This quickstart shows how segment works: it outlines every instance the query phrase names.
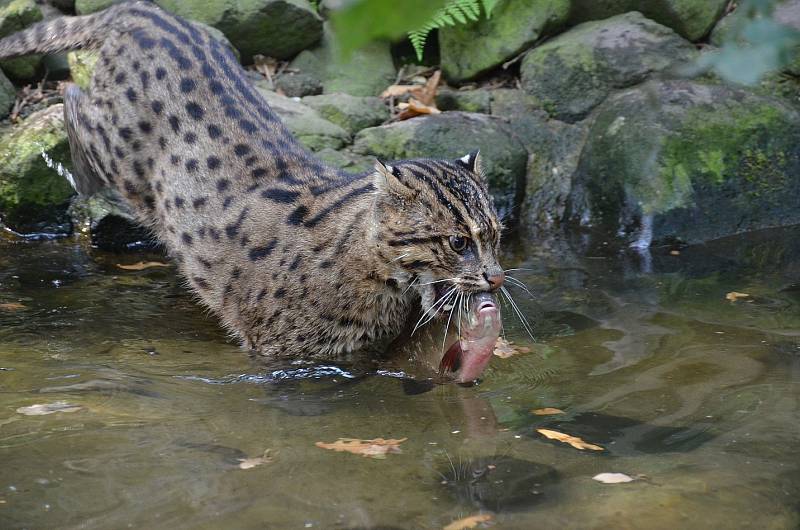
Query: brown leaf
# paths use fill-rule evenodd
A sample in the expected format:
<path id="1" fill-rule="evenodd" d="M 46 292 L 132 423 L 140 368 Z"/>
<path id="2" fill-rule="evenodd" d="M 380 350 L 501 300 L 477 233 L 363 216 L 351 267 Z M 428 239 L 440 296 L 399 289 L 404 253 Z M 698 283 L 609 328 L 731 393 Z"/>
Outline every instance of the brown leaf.
<path id="1" fill-rule="evenodd" d="M 535 409 L 531 411 L 533 414 L 541 416 L 547 415 L 551 415 L 564 414 L 564 411 L 557 408 L 547 407 L 545 408 Z"/>
<path id="2" fill-rule="evenodd" d="M 530 353 L 530 348 L 518 346 L 514 345 L 512 341 L 508 341 L 499 336 L 495 345 L 494 355 L 501 358 L 508 358 L 523 353 Z"/>
<path id="3" fill-rule="evenodd" d="M 444 527 L 443 530 L 462 530 L 475 528 L 479 524 L 491 521 L 494 517 L 490 514 L 478 514 L 466 517 L 453 522 Z"/>
<path id="4" fill-rule="evenodd" d="M 62 401 L 52 402 L 54 403 L 42 404 L 37 404 L 25 407 L 16 408 L 17 413 L 29 416 L 47 415 L 60 412 L 75 412 L 81 409 L 83 407 Z"/>
<path id="5" fill-rule="evenodd" d="M 273 458 L 269 455 L 270 451 L 269 449 L 264 452 L 263 456 L 259 457 L 249 458 L 240 458 L 238 467 L 244 470 L 251 469 L 264 464 L 271 463 Z"/>
<path id="6" fill-rule="evenodd" d="M 441 70 L 436 70 L 426 83 L 418 99 L 425 105 L 428 106 L 435 107 L 435 96 L 441 76 Z"/>
<path id="7" fill-rule="evenodd" d="M 416 96 L 422 93 L 426 88 L 422 85 L 391 85 L 380 94 L 380 98 L 387 99 L 393 97 L 400 97 L 404 95 L 409 94 Z"/>
<path id="8" fill-rule="evenodd" d="M 403 120 L 422 115 L 435 114 L 441 113 L 441 111 L 434 106 L 427 105 L 412 97 L 407 103 L 405 102 L 399 103 L 396 107 L 402 111 L 395 117 L 399 120 Z"/>
<path id="9" fill-rule="evenodd" d="M 725 297 L 728 301 L 735 302 L 739 300 L 741 298 L 749 298 L 750 294 L 733 291 L 728 293 L 727 293 Z"/>
<path id="10" fill-rule="evenodd" d="M 557 431 L 546 429 L 537 429 L 537 432 L 548 438 L 560 441 L 566 443 L 579 450 L 589 449 L 596 451 L 600 451 L 605 450 L 600 446 L 583 441 L 581 438 L 568 435 Z"/>
<path id="11" fill-rule="evenodd" d="M 27 309 L 27 306 L 20 303 L 14 302 L 9 302 L 7 303 L 0 303 L 0 310 L 7 311 L 17 311 Z"/>
<path id="12" fill-rule="evenodd" d="M 139 271 L 150 268 L 159 267 L 169 267 L 170 265 L 166 263 L 152 261 L 144 262 L 141 261 L 134 264 L 127 265 L 119 264 L 115 265 L 119 268 L 124 270 Z"/>
<path id="13" fill-rule="evenodd" d="M 384 459 L 386 454 L 391 453 L 402 453 L 399 444 L 407 440 L 407 438 L 397 439 L 386 439 L 380 438 L 365 440 L 350 438 L 339 438 L 336 442 L 330 443 L 316 442 L 315 446 L 325 449 L 333 450 L 339 452 L 348 452 L 361 455 L 365 457 L 380 459 Z"/>

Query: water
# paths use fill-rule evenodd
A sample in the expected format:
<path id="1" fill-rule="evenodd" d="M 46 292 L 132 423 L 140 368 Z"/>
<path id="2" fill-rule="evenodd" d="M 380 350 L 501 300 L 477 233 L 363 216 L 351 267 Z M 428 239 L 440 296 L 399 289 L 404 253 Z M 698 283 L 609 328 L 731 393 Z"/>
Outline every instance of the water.
<path id="1" fill-rule="evenodd" d="M 160 259 L 152 255 L 107 255 L 72 241 L 0 242 L 0 385 L 0 527 L 5 528 L 439 528 L 461 517 L 489 512 L 498 528 L 680 528 L 701 525 L 708 528 L 797 528 L 800 503 L 800 230 L 781 230 L 680 250 L 654 249 L 651 255 L 610 251 L 599 241 L 577 239 L 569 248 L 512 251 L 505 261 L 531 287 L 535 300 L 516 289 L 518 301 L 535 326 L 539 342 L 529 343 L 511 314 L 504 315 L 508 338 L 533 350 L 508 359 L 494 359 L 480 386 L 415 386 L 388 369 L 379 374 L 359 372 L 348 367 L 264 366 L 252 363 L 192 300 L 172 267 L 123 272 L 115 264 Z M 379 460 L 317 448 L 315 442 L 333 442 L 340 438 L 407 438 L 398 453 Z M 538 427 L 557 430 L 602 446 L 604 451 L 580 451 L 537 434 Z M 16 409 L 61 401 L 81 409 L 38 416 L 21 415 Z M 591 479 L 601 472 L 622 472 L 639 479 L 629 484 L 602 484 Z M 262 457 L 268 449 L 269 463 L 240 470 L 241 459 Z M 563 409 L 564 415 L 536 416 L 529 411 L 547 406 Z M 751 295 L 732 303 L 724 297 L 733 290 Z"/>

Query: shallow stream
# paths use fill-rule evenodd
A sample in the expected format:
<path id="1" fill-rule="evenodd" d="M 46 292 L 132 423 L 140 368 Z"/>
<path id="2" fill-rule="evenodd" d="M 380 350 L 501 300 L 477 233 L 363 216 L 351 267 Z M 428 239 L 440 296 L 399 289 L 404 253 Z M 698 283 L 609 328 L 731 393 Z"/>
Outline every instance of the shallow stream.
<path id="1" fill-rule="evenodd" d="M 513 251 L 504 261 L 530 288 L 533 298 L 517 288 L 516 299 L 534 325 L 537 342 L 530 342 L 511 314 L 504 314 L 507 338 L 530 352 L 492 361 L 480 384 L 469 388 L 452 385 L 421 388 L 391 373 L 359 373 L 345 367 L 265 366 L 254 364 L 193 301 L 172 266 L 127 272 L 116 265 L 162 258 L 151 255 L 102 253 L 71 240 L 36 242 L 0 241 L 0 528 L 440 528 L 464 517 L 486 513 L 497 528 L 798 528 L 800 514 L 800 230 L 777 230 L 684 249 L 658 248 L 647 254 L 606 251 L 602 242 L 576 240 L 562 248 Z M 401 452 L 378 459 L 316 447 L 315 442 L 402 437 Z M 536 429 L 556 430 L 602 447 L 602 451 L 582 450 L 541 435 Z M 591 478 L 605 472 L 625 473 L 635 481 L 607 485 Z M 62 410 L 44 415 L 32 405 L 54 405 Z M 565 413 L 539 416 L 531 411 L 550 407 Z"/>

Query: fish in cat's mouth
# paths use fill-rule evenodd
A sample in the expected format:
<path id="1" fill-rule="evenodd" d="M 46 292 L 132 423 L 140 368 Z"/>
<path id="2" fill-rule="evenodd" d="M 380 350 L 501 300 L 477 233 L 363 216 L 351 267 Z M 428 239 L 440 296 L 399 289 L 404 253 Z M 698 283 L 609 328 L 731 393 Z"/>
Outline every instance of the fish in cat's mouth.
<path id="1" fill-rule="evenodd" d="M 462 315 L 457 338 L 447 349 L 439 364 L 439 375 L 452 375 L 457 382 L 464 383 L 473 381 L 480 376 L 488 364 L 493 354 L 502 326 L 500 312 L 495 295 L 487 292 L 473 294 L 469 297 L 466 312 Z"/>

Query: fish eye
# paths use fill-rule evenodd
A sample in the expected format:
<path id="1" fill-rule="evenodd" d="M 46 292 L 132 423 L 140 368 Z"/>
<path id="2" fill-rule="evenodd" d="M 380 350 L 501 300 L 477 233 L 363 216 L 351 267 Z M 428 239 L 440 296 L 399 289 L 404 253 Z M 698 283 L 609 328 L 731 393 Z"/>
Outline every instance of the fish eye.
<path id="1" fill-rule="evenodd" d="M 456 235 L 449 238 L 449 243 L 452 249 L 457 253 L 462 254 L 468 249 L 469 239 L 465 237 Z"/>

